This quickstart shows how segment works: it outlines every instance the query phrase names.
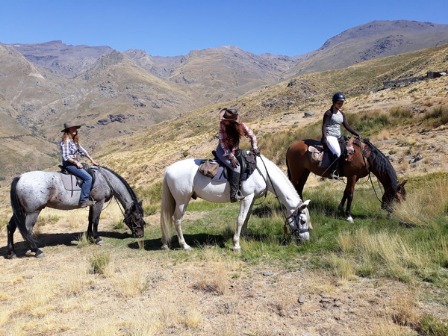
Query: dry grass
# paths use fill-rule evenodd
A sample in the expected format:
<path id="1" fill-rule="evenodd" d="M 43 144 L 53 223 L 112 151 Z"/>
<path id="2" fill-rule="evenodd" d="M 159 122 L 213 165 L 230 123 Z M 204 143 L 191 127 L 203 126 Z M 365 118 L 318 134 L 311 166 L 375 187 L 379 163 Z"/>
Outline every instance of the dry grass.
<path id="1" fill-rule="evenodd" d="M 401 220 L 402 222 L 412 226 L 418 226 L 423 227 L 428 226 L 432 226 L 432 218 L 442 215 L 446 210 L 447 204 L 439 201 L 446 198 L 446 190 L 448 190 L 448 180 L 440 180 L 436 182 L 428 183 L 426 188 L 419 188 L 418 192 L 409 193 L 405 202 L 395 209 L 394 216 Z"/>

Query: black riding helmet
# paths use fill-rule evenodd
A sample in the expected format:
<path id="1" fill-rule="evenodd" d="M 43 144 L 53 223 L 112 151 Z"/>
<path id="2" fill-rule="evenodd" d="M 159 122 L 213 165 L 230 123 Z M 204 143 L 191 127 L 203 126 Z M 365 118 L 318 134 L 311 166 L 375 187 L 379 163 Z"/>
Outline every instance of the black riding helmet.
<path id="1" fill-rule="evenodd" d="M 346 100 L 344 94 L 343 94 L 339 92 L 335 94 L 334 94 L 332 99 L 333 103 L 337 101 L 344 101 Z"/>

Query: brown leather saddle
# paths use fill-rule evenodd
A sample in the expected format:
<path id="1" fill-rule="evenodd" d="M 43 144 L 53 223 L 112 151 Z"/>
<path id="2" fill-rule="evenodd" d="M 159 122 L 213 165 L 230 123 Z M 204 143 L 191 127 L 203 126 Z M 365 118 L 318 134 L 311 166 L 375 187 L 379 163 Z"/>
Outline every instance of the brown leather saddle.
<path id="1" fill-rule="evenodd" d="M 72 174 L 61 165 L 59 165 L 60 170 L 61 168 L 60 175 L 61 179 L 65 189 L 69 191 L 80 191 L 84 182 L 84 180 Z M 96 180 L 96 170 L 92 168 L 88 165 L 84 163 L 82 163 L 83 167 L 83 169 L 87 171 L 88 174 L 92 176 L 92 180 L 91 189 L 92 190 L 95 184 Z"/>
<path id="2" fill-rule="evenodd" d="M 341 150 L 341 155 L 339 159 L 330 151 L 328 147 L 324 146 L 323 141 L 316 141 L 312 144 L 309 144 L 307 150 L 309 154 L 310 161 L 318 164 L 319 167 L 323 168 L 327 168 L 331 166 L 335 168 L 339 168 L 339 176 L 345 176 L 343 172 L 343 166 L 345 162 L 351 162 L 353 159 L 353 155 L 355 151 L 353 145 L 353 141 L 356 139 L 352 137 L 343 136 L 338 139 Z"/>

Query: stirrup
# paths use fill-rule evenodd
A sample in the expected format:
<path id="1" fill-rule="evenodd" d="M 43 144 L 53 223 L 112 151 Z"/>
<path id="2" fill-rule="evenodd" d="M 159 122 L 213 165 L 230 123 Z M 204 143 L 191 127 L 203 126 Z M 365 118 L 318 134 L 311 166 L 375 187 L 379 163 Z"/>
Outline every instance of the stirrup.
<path id="1" fill-rule="evenodd" d="M 238 202 L 244 199 L 246 197 L 241 195 L 240 191 L 238 191 L 235 195 L 230 197 L 231 204 L 232 203 Z"/>
<path id="2" fill-rule="evenodd" d="M 335 171 L 332 171 L 329 178 L 331 179 L 338 180 L 340 179 L 339 174 L 338 176 L 337 170 L 333 170 Z"/>

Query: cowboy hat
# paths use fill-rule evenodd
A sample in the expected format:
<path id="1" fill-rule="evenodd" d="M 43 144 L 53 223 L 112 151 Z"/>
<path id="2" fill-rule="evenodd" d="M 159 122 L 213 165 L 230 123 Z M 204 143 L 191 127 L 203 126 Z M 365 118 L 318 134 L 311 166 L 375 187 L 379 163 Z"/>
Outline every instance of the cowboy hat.
<path id="1" fill-rule="evenodd" d="M 230 121 L 235 122 L 239 124 L 241 124 L 241 119 L 237 109 L 229 108 L 224 108 L 220 111 L 219 115 L 219 119 L 222 121 Z"/>
<path id="2" fill-rule="evenodd" d="M 78 129 L 82 126 L 80 125 L 74 124 L 73 122 L 69 121 L 65 123 L 64 124 L 64 129 L 60 132 L 64 132 L 70 128 L 75 127 L 77 129 Z"/>

